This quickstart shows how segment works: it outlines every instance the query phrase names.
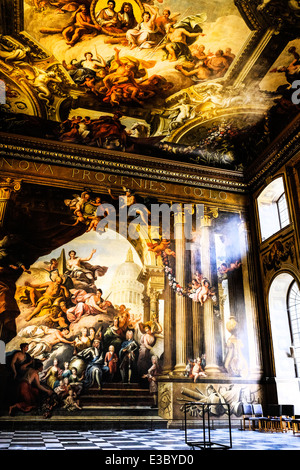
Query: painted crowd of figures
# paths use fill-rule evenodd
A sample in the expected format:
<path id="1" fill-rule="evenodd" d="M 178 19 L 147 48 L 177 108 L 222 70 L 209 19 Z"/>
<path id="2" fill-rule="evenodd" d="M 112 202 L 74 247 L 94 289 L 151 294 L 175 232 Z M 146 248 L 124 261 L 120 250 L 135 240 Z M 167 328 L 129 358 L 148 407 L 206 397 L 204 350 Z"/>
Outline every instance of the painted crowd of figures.
<path id="1" fill-rule="evenodd" d="M 121 49 L 115 47 L 109 58 L 101 56 L 95 47 L 95 55 L 88 49 L 81 60 L 72 59 L 68 64 L 64 59 L 62 63 L 76 84 L 83 87 L 95 95 L 103 105 L 118 106 L 123 103 L 143 106 L 145 101 L 158 96 L 165 99 L 175 85 L 159 74 L 148 75 L 148 71 L 157 63 L 151 58 L 157 51 L 163 51 L 163 59 L 171 62 L 184 61 L 174 67 L 183 75 L 200 81 L 224 76 L 235 56 L 229 46 L 225 50 L 219 49 L 215 52 L 205 51 L 205 46 L 201 44 L 194 44 L 199 37 L 205 36 L 201 26 L 208 16 L 204 13 L 191 14 L 191 7 L 185 12 L 172 14 L 168 7 L 159 12 L 159 8 L 149 3 L 124 2 L 117 12 L 115 0 L 109 0 L 103 8 L 91 10 L 90 2 L 65 0 L 61 2 L 41 1 L 36 0 L 35 5 L 37 11 L 45 10 L 60 13 L 59 19 L 64 20 L 63 13 L 71 14 L 66 24 L 58 28 L 44 27 L 39 30 L 43 35 L 60 34 L 68 46 L 72 47 L 79 42 L 97 36 L 101 37 L 105 44 L 113 45 L 117 44 L 123 48 L 128 48 L 121 58 L 120 55 Z M 150 49 L 149 60 L 130 55 L 130 50 L 144 51 Z"/>
<path id="2" fill-rule="evenodd" d="M 6 359 L 9 379 L 9 405 L 10 415 L 18 411 L 29 412 L 42 404 L 44 414 L 48 416 L 53 408 L 62 407 L 69 410 L 80 409 L 79 401 L 81 393 L 94 386 L 101 391 L 103 382 L 141 382 L 150 385 L 150 390 L 155 398 L 157 390 L 155 376 L 160 370 L 158 358 L 152 350 L 162 329 L 156 317 L 149 322 L 143 323 L 140 315 L 131 314 L 125 305 L 115 306 L 102 296 L 102 290 L 96 287 L 95 281 L 107 272 L 107 267 L 89 263 L 97 250 L 91 250 L 90 256 L 78 257 L 75 250 L 70 250 L 63 270 L 60 265 L 61 260 L 54 258 L 42 269 L 32 266 L 26 272 L 27 276 L 38 273 L 38 278 L 44 273 L 46 282 L 25 281 L 23 285 L 17 285 L 15 297 L 23 312 L 23 326 L 9 345 Z M 89 327 L 82 326 L 85 319 L 90 320 Z"/>
<path id="3" fill-rule="evenodd" d="M 139 345 L 134 339 L 134 330 L 128 328 L 124 336 L 118 325 L 118 319 L 115 319 L 113 325 L 107 329 L 103 335 L 101 330 L 96 333 L 95 328 L 82 328 L 81 335 L 72 340 L 68 329 L 64 329 L 61 337 L 57 337 L 58 330 L 42 327 L 32 327 L 30 331 L 38 335 L 37 330 L 48 332 L 47 339 L 50 345 L 50 338 L 52 335 L 53 344 L 58 344 L 62 341 L 68 344 L 72 344 L 74 348 L 71 360 L 60 363 L 55 356 L 50 367 L 44 368 L 43 361 L 34 357 L 36 353 L 36 339 L 26 343 L 21 343 L 19 350 L 7 354 L 7 366 L 9 370 L 9 414 L 14 415 L 18 410 L 25 413 L 37 409 L 41 409 L 45 417 L 50 417 L 53 409 L 62 408 L 70 411 L 82 409 L 80 405 L 80 396 L 90 388 L 95 387 L 101 392 L 103 382 L 121 381 L 128 384 L 137 379 L 139 368 L 143 371 L 142 379 L 149 380 L 150 392 L 154 397 L 154 407 L 157 402 L 157 391 L 156 376 L 162 373 L 158 357 L 149 353 L 155 339 L 150 327 L 146 326 Z"/>
<path id="4" fill-rule="evenodd" d="M 142 60 L 129 55 L 120 56 L 120 49 L 114 47 L 115 55 L 108 60 L 104 60 L 98 53 L 96 59 L 91 52 L 86 52 L 83 59 L 77 62 L 72 60 L 70 64 L 63 62 L 64 66 L 76 84 L 83 87 L 94 95 L 104 104 L 116 107 L 122 104 L 133 104 L 143 106 L 144 102 L 158 97 L 165 99 L 173 88 L 175 84 L 159 74 L 148 75 L 146 71 L 155 65 L 155 60 Z M 199 33 L 189 33 L 182 28 L 174 28 L 170 25 L 167 36 L 171 40 L 162 46 L 167 52 L 166 56 L 169 61 L 175 62 L 182 58 L 184 61 L 175 65 L 175 69 L 187 77 L 192 77 L 194 81 L 202 81 L 211 78 L 218 78 L 224 76 L 235 56 L 228 47 L 225 52 L 220 49 L 213 53 L 211 51 L 205 52 L 205 45 L 187 46 L 183 36 Z"/>

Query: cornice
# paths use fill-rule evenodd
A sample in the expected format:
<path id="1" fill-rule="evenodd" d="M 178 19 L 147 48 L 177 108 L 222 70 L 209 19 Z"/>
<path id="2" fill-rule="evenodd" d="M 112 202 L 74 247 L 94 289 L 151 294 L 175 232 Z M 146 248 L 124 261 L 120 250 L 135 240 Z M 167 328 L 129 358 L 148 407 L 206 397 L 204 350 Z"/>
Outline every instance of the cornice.
<path id="1" fill-rule="evenodd" d="M 0 133 L 0 156 L 20 160 L 27 160 L 68 167 L 74 167 L 100 171 L 110 173 L 140 177 L 155 180 L 200 187 L 206 187 L 235 192 L 243 193 L 247 190 L 242 172 L 203 166 L 168 160 L 157 157 L 149 157 L 142 155 L 93 148 L 42 140 L 43 139 L 34 139 L 4 133 Z"/>
<path id="2" fill-rule="evenodd" d="M 89 169 L 111 173 L 134 176 L 149 179 L 199 187 L 206 187 L 240 193 L 252 192 L 261 186 L 266 178 L 274 174 L 300 151 L 300 115 L 298 115 L 288 127 L 274 139 L 261 155 L 248 167 L 243 171 L 236 171 L 223 168 L 210 167 L 156 157 L 107 150 L 99 148 L 85 147 L 74 144 L 68 144 L 12 134 L 0 133 L 0 156 L 13 158 L 19 160 L 23 159 L 68 167 Z"/>

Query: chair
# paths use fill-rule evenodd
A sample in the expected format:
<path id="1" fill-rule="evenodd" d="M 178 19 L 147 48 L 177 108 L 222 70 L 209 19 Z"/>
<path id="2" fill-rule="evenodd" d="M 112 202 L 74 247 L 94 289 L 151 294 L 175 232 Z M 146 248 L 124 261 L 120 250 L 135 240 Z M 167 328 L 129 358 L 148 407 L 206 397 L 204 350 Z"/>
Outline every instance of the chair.
<path id="1" fill-rule="evenodd" d="M 294 405 L 280 405 L 281 407 L 282 428 L 282 431 L 288 432 L 287 431 L 292 429 L 293 428 L 293 424 L 292 422 L 294 418 L 295 420 L 294 411 Z"/>
<path id="2" fill-rule="evenodd" d="M 270 420 L 269 423 L 269 430 L 272 432 L 286 432 L 292 428 L 292 418 L 294 414 L 294 405 L 282 405 L 276 404 L 278 405 L 268 405 L 268 416 Z"/>
<path id="3" fill-rule="evenodd" d="M 293 432 L 293 434 L 295 434 L 299 432 L 300 432 L 300 418 L 298 415 L 297 417 L 293 417 L 291 421 L 292 428 Z"/>
<path id="4" fill-rule="evenodd" d="M 242 413 L 243 411 L 242 418 L 242 427 L 244 431 L 246 426 L 246 421 L 248 421 L 249 429 L 250 431 L 250 417 L 253 417 L 253 410 L 252 405 L 247 403 L 243 403 L 242 406 Z"/>
<path id="5" fill-rule="evenodd" d="M 267 407 L 267 414 L 269 419 L 268 424 L 268 430 L 272 432 L 282 431 L 281 409 L 281 405 L 277 404 L 269 404 Z"/>
<path id="6" fill-rule="evenodd" d="M 273 417 L 270 417 L 269 426 L 269 430 L 272 432 L 282 432 L 286 429 L 285 424 L 282 418 L 282 416 L 277 416 Z"/>
<path id="7" fill-rule="evenodd" d="M 281 405 L 277 404 L 268 404 L 266 410 L 266 412 L 267 416 L 272 417 L 276 417 L 281 415 Z"/>
<path id="8" fill-rule="evenodd" d="M 252 405 L 253 409 L 253 416 L 249 418 L 249 428 L 251 422 L 251 427 L 254 431 L 257 427 L 259 431 L 263 431 L 261 430 L 267 431 L 270 425 L 270 418 L 266 416 L 264 416 L 262 406 L 261 404 L 254 404 Z"/>

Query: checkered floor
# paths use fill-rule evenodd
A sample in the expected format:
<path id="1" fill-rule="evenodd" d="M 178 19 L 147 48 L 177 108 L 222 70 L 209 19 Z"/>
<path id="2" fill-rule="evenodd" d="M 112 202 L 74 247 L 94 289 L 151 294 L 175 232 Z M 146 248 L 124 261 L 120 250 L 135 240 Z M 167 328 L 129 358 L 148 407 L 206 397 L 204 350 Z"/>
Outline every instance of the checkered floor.
<path id="1" fill-rule="evenodd" d="M 0 431 L 0 450 L 90 450 L 123 451 L 129 450 L 136 451 L 186 451 L 193 450 L 185 441 L 185 434 L 183 430 L 175 429 L 161 429 L 152 431 L 144 429 L 145 430 L 124 430 L 120 431 L 104 430 L 80 431 L 73 430 L 51 431 Z M 232 429 L 232 450 L 300 450 L 300 434 L 286 433 L 261 433 L 257 431 L 241 431 L 237 429 Z M 229 431 L 222 429 L 218 429 L 211 432 L 211 441 L 225 446 L 229 445 Z M 202 431 L 189 430 L 187 436 L 189 442 L 198 442 L 203 440 Z M 198 446 L 194 450 L 201 450 Z"/>

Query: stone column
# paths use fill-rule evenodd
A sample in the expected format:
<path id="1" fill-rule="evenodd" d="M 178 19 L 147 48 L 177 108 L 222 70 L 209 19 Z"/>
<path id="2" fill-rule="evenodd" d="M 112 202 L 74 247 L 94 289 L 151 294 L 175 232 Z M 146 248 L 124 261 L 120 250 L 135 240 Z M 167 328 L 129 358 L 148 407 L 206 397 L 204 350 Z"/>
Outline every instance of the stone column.
<path id="1" fill-rule="evenodd" d="M 215 332 L 215 323 L 212 300 L 209 299 L 204 302 L 204 334 L 206 361 L 206 365 L 205 372 L 209 375 L 217 374 L 221 371 L 217 363 L 217 340 Z M 217 211 L 210 211 L 206 208 L 204 215 L 203 222 L 201 229 L 201 269 L 203 276 L 207 278 L 211 281 L 213 276 L 212 267 L 212 256 L 214 248 L 214 242 L 212 238 L 213 233 L 211 228 L 212 224 L 212 220 L 218 216 Z"/>
<path id="2" fill-rule="evenodd" d="M 150 300 L 148 295 L 144 293 L 143 298 L 144 310 L 143 321 L 146 322 L 150 320 Z"/>
<path id="3" fill-rule="evenodd" d="M 10 204 L 13 200 L 17 191 L 21 190 L 21 179 L 13 179 L 9 177 L 5 178 L 0 178 L 0 227 L 3 227 L 5 219 L 7 218 L 9 209 L 10 209 Z"/>
<path id="4" fill-rule="evenodd" d="M 192 318 L 193 340 L 193 358 L 195 358 L 199 357 L 202 352 L 200 349 L 201 349 L 201 319 L 203 311 L 203 307 L 197 302 L 192 302 Z"/>
<path id="5" fill-rule="evenodd" d="M 185 370 L 187 358 L 187 326 L 186 322 L 187 316 L 187 298 L 176 294 L 175 302 L 176 314 L 176 351 L 175 355 L 176 359 L 176 363 L 174 369 L 174 374 L 181 374 Z M 174 215 L 174 231 L 175 241 L 176 263 L 175 274 L 177 283 L 184 287 L 186 283 L 185 268 L 185 258 L 186 252 L 184 231 L 183 214 L 176 214 L 176 218 Z"/>
<path id="6" fill-rule="evenodd" d="M 256 307 L 256 298 L 252 286 L 254 286 L 255 273 L 253 269 L 254 264 L 251 262 L 252 256 L 252 251 L 250 247 L 250 243 L 249 230 L 246 221 L 241 217 L 241 222 L 239 226 L 239 233 L 241 252 L 241 262 L 244 292 L 247 332 L 249 353 L 249 375 L 255 378 L 262 376 L 262 361 L 260 355 L 259 339 L 258 337 L 259 327 L 257 315 L 258 311 Z"/>
<path id="7" fill-rule="evenodd" d="M 154 290 L 152 288 L 149 293 L 150 301 L 150 318 L 152 321 L 153 315 L 158 315 L 158 301 L 160 294 L 161 293 Z"/>
<path id="8" fill-rule="evenodd" d="M 174 293 L 169 284 L 167 279 L 164 294 L 164 328 L 163 332 L 164 338 L 164 351 L 163 372 L 168 373 L 172 372 L 174 363 L 173 362 L 173 352 L 176 346 L 176 338 L 174 334 L 174 327 L 175 323 L 174 318 L 174 304 L 175 300 L 174 297 Z"/>
<path id="9" fill-rule="evenodd" d="M 192 348 L 193 354 L 193 358 L 197 358 L 201 352 L 201 320 L 203 316 L 203 307 L 197 302 L 192 302 L 192 320 L 193 342 Z M 197 258 L 200 252 L 200 245 L 196 242 L 194 242 L 191 252 L 191 271 L 194 275 L 199 268 L 197 264 Z"/>

